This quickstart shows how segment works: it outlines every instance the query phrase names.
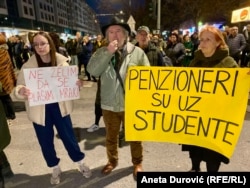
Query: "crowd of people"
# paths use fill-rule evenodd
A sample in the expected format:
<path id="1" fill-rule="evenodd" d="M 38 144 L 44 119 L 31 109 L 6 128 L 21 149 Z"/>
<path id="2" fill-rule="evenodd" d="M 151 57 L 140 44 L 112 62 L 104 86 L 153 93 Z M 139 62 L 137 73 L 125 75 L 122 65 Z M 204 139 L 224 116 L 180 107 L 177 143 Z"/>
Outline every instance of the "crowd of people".
<path id="1" fill-rule="evenodd" d="M 102 31 L 95 40 L 90 40 L 88 35 L 82 36 L 81 32 L 77 32 L 74 39 L 70 38 L 64 43 L 56 33 L 40 31 L 32 34 L 29 40 L 30 46 L 25 45 L 20 36 L 15 36 L 8 39 L 4 34 L 0 34 L 0 61 L 1 65 L 0 84 L 0 99 L 5 111 L 1 115 L 5 121 L 16 118 L 10 94 L 13 90 L 17 99 L 24 100 L 28 118 L 32 123 L 44 158 L 47 165 L 52 171 L 50 182 L 54 184 L 60 183 L 60 176 L 62 172 L 60 166 L 60 161 L 53 143 L 55 127 L 72 161 L 78 164 L 80 172 L 88 179 L 91 175 L 91 169 L 84 163 L 85 153 L 81 151 L 74 134 L 70 115 L 73 109 L 73 100 L 57 102 L 49 104 L 33 106 L 28 105 L 28 98 L 31 93 L 30 88 L 27 88 L 24 78 L 24 69 L 31 68 L 78 65 L 78 77 L 86 76 L 85 81 L 92 81 L 97 83 L 96 99 L 93 103 L 95 107 L 95 121 L 86 131 L 90 132 L 99 131 L 99 122 L 102 116 L 105 125 L 106 135 L 105 143 L 106 147 L 107 161 L 101 172 L 106 175 L 112 172 L 118 165 L 118 146 L 120 131 L 126 129 L 125 114 L 125 80 L 129 66 L 157 66 L 192 67 L 209 67 L 226 68 L 247 67 L 250 59 L 250 25 L 247 25 L 243 33 L 238 33 L 238 26 L 225 27 L 225 31 L 221 31 L 213 26 L 208 25 L 203 27 L 199 32 L 181 34 L 177 31 L 170 32 L 167 40 L 163 39 L 161 35 L 153 34 L 147 26 L 139 26 L 136 31 L 131 31 L 129 25 L 114 18 L 109 24 L 102 27 Z M 228 164 L 230 159 L 217 152 L 198 146 L 182 145 L 182 151 L 189 151 L 191 162 L 191 172 L 200 172 L 200 162 L 206 161 L 208 172 L 218 172 L 221 162 Z M 143 142 L 139 141 L 129 142 L 131 150 L 131 160 L 133 167 L 133 177 L 137 179 L 137 173 L 143 171 Z M 0 179 L 4 184 L 4 176 L 14 176 L 3 149 L 0 153 Z M 80 88 L 84 82 L 80 79 L 75 83 Z M 4 173 L 4 169 L 8 169 L 6 175 Z M 16 76 L 15 69 L 19 70 Z"/>

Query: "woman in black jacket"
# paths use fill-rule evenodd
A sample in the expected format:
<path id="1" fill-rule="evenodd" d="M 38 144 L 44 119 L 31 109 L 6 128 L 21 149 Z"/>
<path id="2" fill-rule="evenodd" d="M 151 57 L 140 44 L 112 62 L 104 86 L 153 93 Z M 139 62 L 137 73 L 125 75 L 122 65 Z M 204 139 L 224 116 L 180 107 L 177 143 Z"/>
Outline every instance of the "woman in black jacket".
<path id="1" fill-rule="evenodd" d="M 206 67 L 227 68 L 234 68 L 238 67 L 238 65 L 233 58 L 229 56 L 228 48 L 224 40 L 224 38 L 220 30 L 213 26 L 205 26 L 200 32 L 199 38 L 200 38 L 199 50 L 195 52 L 194 58 L 190 63 L 189 67 Z M 215 172 L 219 171 L 220 166 L 221 162 L 228 164 L 230 160 L 221 154 L 209 149 L 197 146 L 183 145 L 182 148 L 183 151 L 189 151 L 189 155 L 191 159 L 192 165 L 191 172 L 196 172 L 200 171 L 200 163 L 204 160 L 206 163 L 206 167 L 208 172 Z"/>

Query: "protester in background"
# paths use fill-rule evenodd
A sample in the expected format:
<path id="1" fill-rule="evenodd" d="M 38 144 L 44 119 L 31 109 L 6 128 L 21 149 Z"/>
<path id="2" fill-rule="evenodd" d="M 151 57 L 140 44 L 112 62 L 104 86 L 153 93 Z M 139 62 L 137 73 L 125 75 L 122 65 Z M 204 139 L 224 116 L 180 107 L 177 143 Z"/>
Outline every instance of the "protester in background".
<path id="1" fill-rule="evenodd" d="M 4 112 L 1 111 L 1 119 L 3 115 L 5 120 L 1 121 L 0 127 L 6 120 L 9 126 L 10 124 L 11 126 L 11 121 L 15 119 L 16 118 L 14 106 L 12 99 L 10 95 L 16 84 L 16 77 L 14 72 L 14 68 L 8 51 L 7 39 L 3 33 L 0 33 L 0 96 L 1 108 L 3 108 Z M 4 151 L 0 151 L 0 155 L 1 171 L 3 178 L 9 178 L 13 176 L 14 175 L 7 157 Z"/>
<path id="2" fill-rule="evenodd" d="M 137 30 L 135 39 L 136 39 L 137 43 L 136 41 L 135 46 L 137 46 L 143 50 L 147 56 L 150 63 L 150 66 L 165 66 L 165 65 L 162 52 L 161 52 L 159 47 L 157 47 L 155 43 L 150 39 L 150 31 L 148 27 L 146 26 L 139 26 Z M 121 147 L 125 139 L 125 134 L 124 132 L 125 130 L 123 126 L 125 125 L 122 125 L 119 136 L 119 147 Z"/>
<path id="3" fill-rule="evenodd" d="M 97 89 L 95 103 L 95 123 L 88 128 L 87 131 L 88 132 L 93 132 L 99 130 L 100 126 L 99 125 L 100 120 L 102 116 L 101 102 L 100 91 L 101 82 L 99 77 L 97 80 Z M 98 35 L 97 38 L 96 42 L 93 43 L 94 46 L 93 53 L 98 49 L 102 47 L 107 45 L 106 39 L 102 39 L 102 35 Z M 120 130 L 118 142 L 118 146 L 121 148 L 122 147 L 125 140 L 124 126 L 122 123 Z M 95 44 L 98 43 L 100 44 Z"/>
<path id="4" fill-rule="evenodd" d="M 87 70 L 87 66 L 89 62 L 89 60 L 92 54 L 93 49 L 93 45 L 91 41 L 90 40 L 89 36 L 84 36 L 83 39 L 83 53 L 81 62 L 79 62 L 79 67 L 80 65 L 79 69 L 82 69 L 80 68 L 83 63 L 85 74 L 87 77 L 87 81 L 91 81 L 91 77 L 95 83 L 97 81 L 95 77 L 90 75 L 90 74 Z"/>
<path id="5" fill-rule="evenodd" d="M 4 34 L 0 33 L 0 98 L 3 104 L 5 111 L 6 117 L 8 121 L 9 125 L 12 122 L 10 121 L 16 118 L 14 106 L 12 99 L 10 95 L 15 86 L 16 82 L 16 76 L 14 70 L 14 68 L 9 55 L 7 42 L 6 38 Z"/>
<path id="6" fill-rule="evenodd" d="M 250 24 L 247 24 L 247 25 L 244 31 L 243 30 L 243 34 L 245 38 L 246 42 L 246 46 L 242 52 L 241 61 L 241 62 L 240 66 L 243 67 L 248 67 L 248 66 L 250 59 Z"/>
<path id="7" fill-rule="evenodd" d="M 66 48 L 68 52 L 70 57 L 71 57 L 71 65 L 78 65 L 78 60 L 76 51 L 77 43 L 76 39 L 72 39 L 68 37 L 68 39 L 66 43 L 65 44 L 65 48 Z"/>
<path id="8" fill-rule="evenodd" d="M 241 54 L 243 50 L 244 50 L 246 46 L 246 42 L 245 38 L 243 34 L 238 32 L 238 27 L 236 26 L 234 26 L 230 28 L 230 34 L 227 39 L 227 44 L 229 48 L 229 55 L 234 58 L 235 61 L 239 64 L 240 64 Z"/>
<path id="9" fill-rule="evenodd" d="M 205 67 L 226 68 L 234 68 L 238 67 L 238 66 L 234 59 L 230 57 L 228 51 L 228 47 L 225 42 L 222 33 L 216 27 L 207 25 L 200 32 L 199 37 L 200 41 L 199 50 L 195 52 L 194 58 L 190 64 L 189 67 Z M 204 160 L 206 163 L 206 167 L 208 172 L 215 172 L 219 171 L 220 166 L 221 162 L 228 164 L 229 163 L 229 159 L 217 152 L 209 149 L 198 146 L 185 145 L 181 146 L 183 151 L 189 151 L 189 155 L 191 159 L 192 165 L 191 172 L 200 172 L 200 163 Z"/>
<path id="10" fill-rule="evenodd" d="M 10 132 L 8 128 L 8 125 L 6 119 L 6 115 L 3 106 L 2 102 L 0 100 L 0 127 L 1 125 L 0 133 L 1 137 L 0 135 L 0 187 L 3 188 L 5 187 L 5 178 L 8 178 L 13 176 L 14 175 L 11 169 L 6 156 L 3 150 L 10 144 L 11 138 Z"/>
<path id="11" fill-rule="evenodd" d="M 27 62 L 31 55 L 30 49 L 28 45 L 25 44 L 22 52 L 22 57 L 21 55 L 23 62 L 23 63 Z"/>
<path id="12" fill-rule="evenodd" d="M 100 120 L 102 116 L 101 102 L 100 91 L 100 87 L 101 83 L 100 82 L 100 78 L 98 78 L 97 81 L 97 88 L 95 102 L 95 120 L 94 124 L 90 126 L 87 130 L 87 132 L 93 132 L 99 130 L 100 126 L 99 125 Z M 106 45 L 106 43 L 103 39 L 102 35 L 98 34 L 100 35 L 97 35 L 97 39 L 96 40 L 93 44 L 94 48 L 93 49 L 92 55 L 93 54 L 95 53 L 97 49 L 101 48 L 101 47 Z"/>
<path id="13" fill-rule="evenodd" d="M 57 156 L 54 146 L 54 124 L 60 138 L 62 141 L 66 149 L 71 160 L 75 162 L 79 165 L 79 169 L 82 174 L 87 178 L 91 176 L 91 172 L 89 168 L 83 162 L 85 155 L 80 149 L 75 136 L 74 133 L 71 119 L 70 114 L 73 110 L 73 101 L 71 100 L 33 106 L 28 106 L 28 98 L 32 93 L 29 88 L 25 87 L 24 73 L 24 69 L 31 68 L 48 67 L 65 66 L 69 66 L 67 58 L 60 54 L 56 53 L 56 49 L 53 41 L 49 35 L 45 32 L 39 32 L 34 35 L 32 42 L 35 53 L 23 66 L 18 75 L 17 82 L 15 93 L 17 98 L 25 100 L 28 118 L 32 121 L 43 155 L 48 167 L 52 168 L 51 184 L 56 184 L 60 183 L 61 170 L 59 166 L 60 159 Z M 79 81 L 76 84 L 79 86 L 83 83 Z"/>
<path id="14" fill-rule="evenodd" d="M 102 170 L 102 174 L 109 174 L 118 164 L 118 138 L 120 127 L 122 123 L 126 126 L 132 126 L 127 124 L 124 121 L 125 109 L 124 104 L 125 96 L 125 79 L 127 72 L 129 66 L 151 66 L 146 55 L 143 50 L 129 42 L 128 39 L 131 31 L 129 25 L 124 23 L 121 23 L 119 19 L 115 17 L 110 24 L 102 27 L 102 32 L 108 41 L 108 45 L 98 49 L 91 58 L 87 67 L 90 74 L 101 78 L 101 105 L 106 131 L 106 146 L 108 162 Z M 132 161 L 134 167 L 133 174 L 135 179 L 137 176 L 137 172 L 142 171 L 143 149 L 141 141 L 130 142 Z"/>
<path id="15" fill-rule="evenodd" d="M 20 70 L 23 64 L 22 54 L 24 45 L 24 43 L 21 37 L 22 36 L 16 35 L 15 38 L 14 53 L 13 53 L 16 66 L 17 69 Z"/>
<path id="16" fill-rule="evenodd" d="M 190 38 L 191 37 L 187 34 L 183 36 L 183 43 L 185 47 L 185 56 L 182 62 L 182 63 L 184 67 L 188 67 L 189 65 L 189 64 L 193 58 L 193 51 L 194 45 Z"/>
<path id="17" fill-rule="evenodd" d="M 69 55 L 71 55 L 71 49 L 72 45 L 71 47 L 72 39 L 69 37 L 68 37 L 66 42 L 65 43 L 65 47 Z"/>
<path id="18" fill-rule="evenodd" d="M 159 36 L 161 35 L 156 35 L 158 34 L 154 35 L 153 34 L 151 41 L 155 44 L 157 48 L 159 48 L 162 53 L 165 52 L 167 45 L 167 43 L 163 40 L 164 39 Z"/>
<path id="19" fill-rule="evenodd" d="M 182 66 L 183 60 L 185 56 L 185 47 L 184 45 L 177 34 L 176 33 L 172 33 L 169 37 L 169 43 L 167 45 L 166 51 L 166 55 L 170 58 L 173 64 L 173 66 L 179 67 Z"/>
<path id="20" fill-rule="evenodd" d="M 65 49 L 65 45 L 62 42 L 59 35 L 57 33 L 53 32 L 49 32 L 49 34 L 53 41 L 57 52 L 68 58 L 68 63 L 70 64 L 71 59 L 68 53 L 66 47 Z"/>
<path id="21" fill-rule="evenodd" d="M 17 68 L 16 65 L 14 58 L 14 51 L 15 41 L 15 37 L 13 36 L 9 37 L 7 40 L 8 50 L 11 60 L 14 70 L 15 69 Z"/>
<path id="22" fill-rule="evenodd" d="M 92 54 L 98 49 L 103 46 L 105 42 L 102 35 L 100 34 L 98 34 L 95 41 L 93 43 L 93 47 Z"/>
<path id="23" fill-rule="evenodd" d="M 101 87 L 100 79 L 98 79 L 97 82 L 97 88 L 95 102 L 95 119 L 94 124 L 90 126 L 87 130 L 87 132 L 93 132 L 99 130 L 100 126 L 99 125 L 100 120 L 102 116 L 101 102 L 100 95 L 100 85 Z"/>
<path id="24" fill-rule="evenodd" d="M 224 31 L 226 32 L 226 36 L 229 36 L 231 34 L 230 27 L 227 25 L 224 26 Z"/>
<path id="25" fill-rule="evenodd" d="M 193 59 L 195 51 L 198 49 L 199 43 L 198 32 L 194 32 L 191 36 L 190 39 L 191 37 L 191 42 L 192 42 L 194 46 L 193 45 L 192 57 Z"/>
<path id="26" fill-rule="evenodd" d="M 83 38 L 80 31 L 76 32 L 76 35 L 74 41 L 75 39 L 76 45 L 76 51 L 78 66 L 78 74 L 80 77 L 81 73 L 82 66 L 81 62 L 83 61 Z"/>
<path id="27" fill-rule="evenodd" d="M 129 42 L 133 43 L 131 44 L 136 44 L 137 42 L 136 38 L 137 32 L 135 31 L 131 31 L 130 37 L 129 38 Z"/>
<path id="28" fill-rule="evenodd" d="M 137 29 L 137 33 L 136 38 L 137 42 L 135 45 L 141 48 L 146 54 L 149 60 L 151 66 L 164 66 L 163 57 L 161 52 L 159 48 L 152 42 L 151 41 L 149 36 L 150 32 L 149 28 L 146 26 L 141 26 Z"/>

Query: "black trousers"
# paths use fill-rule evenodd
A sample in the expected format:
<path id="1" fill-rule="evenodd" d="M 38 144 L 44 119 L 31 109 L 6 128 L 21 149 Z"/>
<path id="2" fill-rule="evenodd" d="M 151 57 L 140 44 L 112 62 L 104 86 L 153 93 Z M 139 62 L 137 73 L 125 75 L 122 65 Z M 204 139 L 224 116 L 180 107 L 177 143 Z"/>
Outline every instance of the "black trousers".
<path id="1" fill-rule="evenodd" d="M 0 100 L 1 100 L 4 107 L 4 109 L 6 116 L 7 119 L 11 119 L 12 120 L 16 118 L 14 106 L 13 102 L 10 95 L 8 94 L 6 95 L 4 95 L 0 96 Z"/>
<path id="2" fill-rule="evenodd" d="M 243 67 L 247 67 L 248 65 L 249 60 L 250 62 L 250 51 L 246 50 L 248 51 L 244 50 L 242 53 L 241 59 L 241 63 L 240 66 Z"/>
<path id="3" fill-rule="evenodd" d="M 207 172 L 218 172 L 220 167 L 221 161 L 219 155 L 218 155 L 214 152 L 210 150 L 207 150 L 203 148 L 199 147 L 192 147 L 189 152 L 192 164 L 192 170 L 199 171 L 200 171 L 200 163 L 205 160 Z"/>
<path id="4" fill-rule="evenodd" d="M 99 125 L 99 122 L 102 116 L 102 113 L 101 104 L 99 104 L 95 103 L 95 124 L 98 125 Z"/>
<path id="5" fill-rule="evenodd" d="M 4 188 L 5 186 L 5 182 L 4 177 L 2 173 L 2 169 L 1 160 L 0 163 L 0 188 Z"/>

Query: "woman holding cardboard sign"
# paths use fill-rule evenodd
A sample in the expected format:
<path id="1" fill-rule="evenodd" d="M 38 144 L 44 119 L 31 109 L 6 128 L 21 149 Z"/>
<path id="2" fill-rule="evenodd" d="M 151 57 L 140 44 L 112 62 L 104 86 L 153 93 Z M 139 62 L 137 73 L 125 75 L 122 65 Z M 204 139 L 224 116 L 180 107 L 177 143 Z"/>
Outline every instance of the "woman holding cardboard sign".
<path id="1" fill-rule="evenodd" d="M 52 39 L 47 33 L 43 32 L 37 32 L 33 37 L 32 42 L 35 53 L 22 67 L 18 75 L 17 82 L 17 86 L 15 92 L 17 98 L 25 100 L 26 110 L 28 114 L 28 118 L 32 121 L 42 152 L 48 167 L 52 168 L 51 184 L 56 184 L 60 183 L 60 178 L 61 170 L 59 166 L 60 159 L 57 157 L 56 152 L 54 146 L 54 125 L 57 130 L 58 134 L 64 145 L 71 159 L 78 164 L 80 172 L 87 178 L 91 176 L 91 172 L 89 168 L 83 162 L 85 155 L 83 152 L 81 152 L 74 133 L 70 115 L 73 109 L 73 101 L 71 100 L 33 106 L 29 106 L 27 98 L 31 96 L 32 92 L 26 85 L 24 77 L 24 69 L 32 68 L 47 67 L 66 66 L 70 66 L 67 62 L 69 59 L 58 53 L 57 53 Z M 76 84 L 79 86 L 83 85 L 79 80 Z"/>
<path id="2" fill-rule="evenodd" d="M 225 42 L 222 34 L 220 30 L 213 26 L 206 25 L 200 32 L 199 36 L 200 42 L 198 50 L 195 52 L 194 57 L 189 66 L 190 67 L 205 67 L 228 68 L 234 68 L 238 67 L 238 65 L 233 58 L 229 56 L 229 52 L 228 47 Z M 219 171 L 220 165 L 222 161 L 227 164 L 229 163 L 229 159 L 219 153 L 203 147 L 187 145 L 183 145 L 182 148 L 183 151 L 189 151 L 189 155 L 191 159 L 192 165 L 190 172 L 200 172 L 200 163 L 204 160 L 206 163 L 206 167 L 208 172 L 215 172 Z"/>

